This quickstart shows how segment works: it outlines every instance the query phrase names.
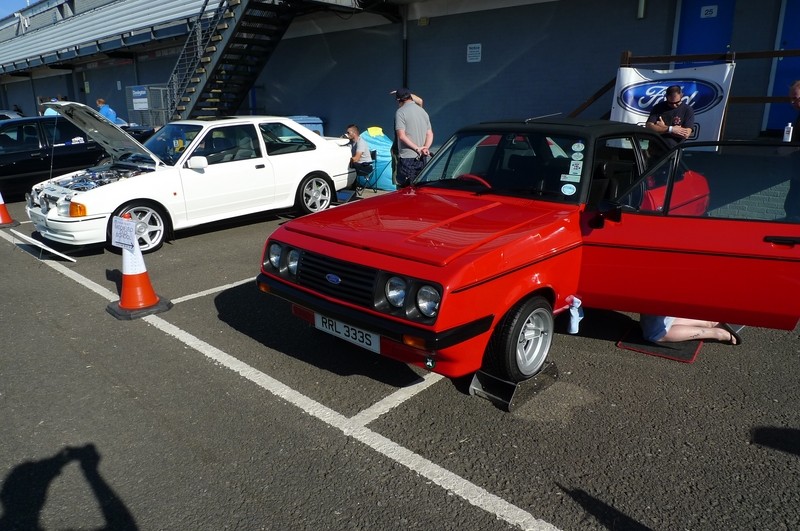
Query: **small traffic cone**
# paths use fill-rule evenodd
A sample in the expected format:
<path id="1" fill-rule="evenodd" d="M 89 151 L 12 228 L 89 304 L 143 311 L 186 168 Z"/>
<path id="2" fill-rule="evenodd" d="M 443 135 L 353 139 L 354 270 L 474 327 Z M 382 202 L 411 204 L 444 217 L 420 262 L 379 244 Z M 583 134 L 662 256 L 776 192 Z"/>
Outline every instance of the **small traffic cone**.
<path id="1" fill-rule="evenodd" d="M 133 249 L 123 248 L 122 282 L 120 300 L 109 304 L 106 310 L 118 319 L 130 320 L 169 310 L 173 305 L 169 300 L 159 297 L 154 291 L 149 278 L 138 242 L 138 238 L 134 237 Z M 130 218 L 130 213 L 122 217 Z"/>
<path id="2" fill-rule="evenodd" d="M 7 227 L 14 227 L 20 224 L 18 221 L 13 220 L 9 213 L 2 197 L 2 195 L 0 192 L 0 227 L 4 228 Z"/>

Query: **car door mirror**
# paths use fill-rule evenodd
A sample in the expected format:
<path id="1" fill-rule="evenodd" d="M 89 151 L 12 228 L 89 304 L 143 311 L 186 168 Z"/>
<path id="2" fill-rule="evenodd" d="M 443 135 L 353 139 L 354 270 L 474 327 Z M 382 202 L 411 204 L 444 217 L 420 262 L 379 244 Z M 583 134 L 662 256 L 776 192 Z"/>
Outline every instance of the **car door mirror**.
<path id="1" fill-rule="evenodd" d="M 206 157 L 202 156 L 193 156 L 188 160 L 187 167 L 191 169 L 200 170 L 205 169 L 209 165 Z"/>
<path id="2" fill-rule="evenodd" d="M 589 222 L 589 226 L 592 228 L 603 228 L 606 220 L 616 222 L 620 222 L 622 217 L 623 206 L 616 202 L 608 200 L 601 200 L 598 204 L 597 210 L 594 217 Z"/>

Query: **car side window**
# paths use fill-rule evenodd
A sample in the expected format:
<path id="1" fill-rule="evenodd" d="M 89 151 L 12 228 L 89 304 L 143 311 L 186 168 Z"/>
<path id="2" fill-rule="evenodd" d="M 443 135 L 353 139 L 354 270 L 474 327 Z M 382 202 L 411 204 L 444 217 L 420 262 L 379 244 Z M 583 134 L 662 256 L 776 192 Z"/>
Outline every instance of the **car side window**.
<path id="1" fill-rule="evenodd" d="M 647 137 L 640 137 L 637 139 L 644 161 L 645 167 L 648 168 L 654 163 L 660 160 L 669 149 L 664 143 Z"/>
<path id="2" fill-rule="evenodd" d="M 10 124 L 0 131 L 0 149 L 5 153 L 12 153 L 36 150 L 41 146 L 40 142 L 38 128 L 35 124 Z"/>
<path id="3" fill-rule="evenodd" d="M 720 219 L 787 222 L 794 212 L 800 212 L 800 198 L 792 195 L 798 195 L 800 183 L 800 150 L 781 146 L 758 144 L 722 144 L 715 149 L 706 147 L 689 147 L 682 150 L 667 212 L 672 215 L 692 215 Z M 703 203 L 707 205 L 704 211 L 700 207 Z M 800 222 L 796 217 L 794 223 Z"/>
<path id="4" fill-rule="evenodd" d="M 65 146 L 83 144 L 87 143 L 89 139 L 85 133 L 72 123 L 65 120 L 54 120 L 43 123 L 45 134 L 50 142 L 57 148 Z"/>
<path id="5" fill-rule="evenodd" d="M 261 150 L 253 125 L 239 125 L 215 128 L 207 132 L 194 149 L 192 156 L 205 156 L 210 165 L 240 160 L 256 158 L 261 156 Z"/>
<path id="6" fill-rule="evenodd" d="M 719 219 L 788 222 L 793 208 L 800 209 L 791 186 L 800 186 L 800 150 L 768 144 L 722 144 L 716 145 L 689 146 L 678 150 L 646 172 L 642 177 L 616 200 L 621 204 L 642 213 L 655 213 L 669 216 L 700 217 L 708 219 Z"/>
<path id="7" fill-rule="evenodd" d="M 608 137 L 597 140 L 594 150 L 594 165 L 592 169 L 592 178 L 587 201 L 588 206 L 595 206 L 600 200 L 616 198 L 620 192 L 629 188 L 639 175 L 632 137 Z"/>
<path id="8" fill-rule="evenodd" d="M 315 144 L 284 124 L 275 122 L 276 123 L 263 123 L 259 125 L 260 133 L 266 146 L 267 154 L 270 156 L 307 151 L 316 149 Z"/>

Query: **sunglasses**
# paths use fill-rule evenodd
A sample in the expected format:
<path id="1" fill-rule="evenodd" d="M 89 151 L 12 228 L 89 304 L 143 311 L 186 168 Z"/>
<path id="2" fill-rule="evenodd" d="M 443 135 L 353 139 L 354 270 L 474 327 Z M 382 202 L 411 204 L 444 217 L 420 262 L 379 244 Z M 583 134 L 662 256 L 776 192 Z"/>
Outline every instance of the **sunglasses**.
<path id="1" fill-rule="evenodd" d="M 668 104 L 672 106 L 677 106 L 681 104 L 682 102 L 682 100 L 680 98 L 679 100 L 672 102 L 674 101 L 667 101 L 667 105 Z"/>

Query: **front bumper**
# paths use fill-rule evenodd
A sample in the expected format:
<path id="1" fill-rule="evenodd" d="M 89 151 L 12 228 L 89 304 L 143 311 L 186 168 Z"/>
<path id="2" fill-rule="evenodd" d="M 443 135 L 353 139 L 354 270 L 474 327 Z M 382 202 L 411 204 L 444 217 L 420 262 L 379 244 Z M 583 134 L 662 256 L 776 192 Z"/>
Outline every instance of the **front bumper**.
<path id="1" fill-rule="evenodd" d="M 486 342 L 494 319 L 494 315 L 487 315 L 461 325 L 441 331 L 436 331 L 416 326 L 412 323 L 401 322 L 355 309 L 330 301 L 261 273 L 256 277 L 256 283 L 261 291 L 277 296 L 294 304 L 312 311 L 380 335 L 382 339 L 395 343 L 394 347 L 382 350 L 385 355 L 407 363 L 430 367 L 425 362 L 430 358 L 436 360 L 438 372 L 450 376 L 459 376 L 473 372 L 479 368 Z M 411 347 L 403 340 L 410 336 L 421 339 L 423 347 Z"/>
<path id="2" fill-rule="evenodd" d="M 42 237 L 55 242 L 73 245 L 85 245 L 105 242 L 107 238 L 106 234 L 109 216 L 107 215 L 90 216 L 79 218 L 56 217 L 56 208 L 51 208 L 45 215 L 39 206 L 26 205 L 26 214 Z"/>

